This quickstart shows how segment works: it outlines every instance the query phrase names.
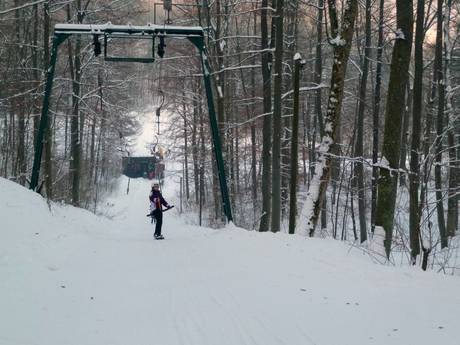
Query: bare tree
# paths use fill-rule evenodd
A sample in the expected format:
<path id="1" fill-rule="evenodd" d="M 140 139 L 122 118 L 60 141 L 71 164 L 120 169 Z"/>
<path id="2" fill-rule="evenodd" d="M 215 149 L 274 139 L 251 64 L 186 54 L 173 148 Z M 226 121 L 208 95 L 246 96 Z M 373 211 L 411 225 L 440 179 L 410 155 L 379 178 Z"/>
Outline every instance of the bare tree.
<path id="1" fill-rule="evenodd" d="M 417 257 L 420 253 L 420 218 L 418 200 L 420 172 L 419 163 L 419 156 L 421 129 L 422 108 L 423 74 L 423 45 L 425 34 L 424 26 L 425 14 L 425 0 L 417 0 L 417 14 L 415 40 L 414 63 L 415 68 L 414 75 L 414 86 L 412 121 L 412 137 L 410 155 L 409 194 L 410 192 L 410 236 L 411 256 L 414 264 Z"/>
<path id="2" fill-rule="evenodd" d="M 302 218 L 307 218 L 307 230 L 310 236 L 313 236 L 330 176 L 330 165 L 331 159 L 329 154 L 336 137 L 339 118 L 341 110 L 344 88 L 344 82 L 353 34 L 355 21 L 357 13 L 357 0 L 351 0 L 346 1 L 341 27 L 339 27 L 338 15 L 335 1 L 329 0 L 329 16 L 331 28 L 330 32 L 332 37 L 329 41 L 333 47 L 334 52 L 330 91 L 329 95 L 327 111 L 325 118 L 324 134 L 322 137 L 318 160 L 315 168 L 315 173 L 310 186 L 302 214 Z"/>
<path id="3" fill-rule="evenodd" d="M 262 213 L 259 227 L 259 231 L 268 231 L 271 217 L 271 204 L 272 200 L 271 193 L 265 192 L 270 190 L 271 172 L 272 171 L 271 166 L 272 162 L 271 158 L 272 144 L 272 120 L 271 114 L 272 110 L 271 89 L 271 76 L 270 67 L 272 59 L 271 51 L 269 51 L 267 7 L 268 7 L 268 0 L 262 0 L 261 19 L 261 47 L 262 51 L 261 55 L 262 65 L 263 101 L 263 140 L 262 157 L 263 161 L 262 172 L 262 191 L 266 191 L 262 194 Z"/>
<path id="4" fill-rule="evenodd" d="M 399 167 L 401 132 L 401 115 L 404 111 L 405 99 L 405 91 L 408 79 L 408 73 L 411 55 L 413 28 L 413 5 L 412 0 L 399 0 L 396 2 L 397 22 L 396 24 L 397 28 L 396 35 L 392 58 L 388 90 L 381 164 L 380 167 L 380 177 L 378 187 L 378 194 L 376 216 L 376 225 L 384 229 L 385 233 L 385 238 L 384 243 L 386 254 L 389 258 L 391 248 L 393 233 L 393 226 Z"/>

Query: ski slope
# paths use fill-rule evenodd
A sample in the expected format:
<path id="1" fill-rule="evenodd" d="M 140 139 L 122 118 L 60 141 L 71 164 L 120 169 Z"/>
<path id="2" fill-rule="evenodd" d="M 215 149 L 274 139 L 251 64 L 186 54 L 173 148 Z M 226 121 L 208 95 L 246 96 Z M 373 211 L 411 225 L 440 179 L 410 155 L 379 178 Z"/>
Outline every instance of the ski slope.
<path id="1" fill-rule="evenodd" d="M 150 182 L 143 180 L 131 180 L 130 193 L 126 195 L 126 179 L 120 179 L 120 189 L 109 201 L 111 219 L 96 216 L 82 209 L 52 204 L 50 209 L 41 197 L 7 180 L 0 179 L 0 345 L 184 345 L 362 345 L 366 344 L 395 345 L 429 344 L 458 345 L 460 314 L 460 279 L 415 269 L 402 269 L 372 264 L 367 256 L 336 241 L 277 234 L 249 232 L 231 226 L 219 231 L 187 225 L 175 209 L 165 213 L 163 229 L 166 241 L 153 240 L 153 227 L 145 216 Z M 177 205 L 174 195 L 175 185 L 170 181 L 163 192 L 167 201 Z"/>

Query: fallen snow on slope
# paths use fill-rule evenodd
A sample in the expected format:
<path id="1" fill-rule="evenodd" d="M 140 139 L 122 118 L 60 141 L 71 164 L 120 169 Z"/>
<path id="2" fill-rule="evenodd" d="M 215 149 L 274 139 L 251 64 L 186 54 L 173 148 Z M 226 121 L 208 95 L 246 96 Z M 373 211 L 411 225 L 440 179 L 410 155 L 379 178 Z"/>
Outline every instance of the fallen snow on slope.
<path id="1" fill-rule="evenodd" d="M 458 327 L 460 319 L 460 278 L 372 264 L 366 256 L 335 241 L 277 234 L 249 232 L 232 227 L 222 230 L 213 230 L 186 225 L 174 209 L 165 214 L 164 229 L 165 241 L 153 241 L 153 227 L 145 216 L 150 182 L 143 180 L 131 180 L 130 193 L 126 195 L 126 179 L 120 179 L 120 191 L 109 200 L 111 220 L 69 206 L 47 205 L 39 196 L 11 182 L 0 178 L 0 344 L 5 345 L 224 345 L 287 344 L 292 345 L 429 344 L 458 345 Z M 166 187 L 164 194 L 169 203 L 171 194 Z"/>

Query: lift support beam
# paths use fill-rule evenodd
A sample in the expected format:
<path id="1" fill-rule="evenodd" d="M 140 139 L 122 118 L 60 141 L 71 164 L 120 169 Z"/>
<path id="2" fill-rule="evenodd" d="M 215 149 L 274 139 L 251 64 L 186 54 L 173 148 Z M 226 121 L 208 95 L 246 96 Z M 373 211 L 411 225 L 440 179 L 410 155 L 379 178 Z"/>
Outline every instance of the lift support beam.
<path id="1" fill-rule="evenodd" d="M 42 156 L 43 144 L 47 128 L 49 107 L 59 46 L 72 35 L 91 35 L 95 38 L 95 42 L 99 42 L 99 36 L 103 36 L 105 45 L 108 37 L 143 39 L 151 37 L 152 41 L 157 37 L 161 39 L 170 38 L 185 38 L 195 45 L 200 54 L 208 106 L 208 110 L 216 162 L 218 170 L 220 186 L 222 196 L 223 210 L 228 222 L 233 220 L 225 172 L 225 168 L 222 151 L 221 140 L 218 127 L 211 83 L 211 69 L 204 41 L 204 30 L 200 27 L 188 27 L 164 25 L 150 25 L 143 26 L 121 25 L 114 25 L 109 23 L 101 25 L 81 24 L 55 24 L 50 64 L 48 69 L 44 96 L 39 127 L 35 144 L 35 152 L 31 180 L 30 189 L 37 190 Z M 154 62 L 154 56 L 150 58 L 117 58 L 116 61 L 137 62 Z"/>

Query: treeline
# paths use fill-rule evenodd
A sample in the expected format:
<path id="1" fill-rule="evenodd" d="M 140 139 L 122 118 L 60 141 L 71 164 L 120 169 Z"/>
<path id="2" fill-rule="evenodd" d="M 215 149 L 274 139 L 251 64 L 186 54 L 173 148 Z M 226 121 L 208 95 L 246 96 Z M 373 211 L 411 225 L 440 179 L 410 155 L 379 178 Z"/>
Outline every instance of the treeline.
<path id="1" fill-rule="evenodd" d="M 294 231 L 312 236 L 330 236 L 338 239 L 356 241 L 378 256 L 389 257 L 392 262 L 401 261 L 453 271 L 456 264 L 451 255 L 459 246 L 455 234 L 458 229 L 459 123 L 458 88 L 459 78 L 459 3 L 451 1 L 341 1 L 279 1 L 239 2 L 217 1 L 210 6 L 189 7 L 186 15 L 177 14 L 176 21 L 209 28 L 209 47 L 212 57 L 220 129 L 224 139 L 228 179 L 236 222 L 240 226 L 261 231 Z M 183 176 L 185 196 L 192 209 L 205 209 L 207 224 L 223 224 L 218 183 L 208 140 L 201 146 L 202 121 L 207 119 L 200 77 L 199 61 L 190 60 L 190 49 L 175 49 L 176 59 L 163 62 L 163 85 L 170 91 L 169 105 L 176 118 L 172 129 L 180 149 L 178 154 L 183 160 Z M 294 73 L 296 52 L 304 59 L 300 79 L 298 108 L 295 101 Z M 298 163 L 298 177 L 291 179 L 294 162 Z M 298 143 L 298 155 L 292 156 L 292 140 Z M 299 127 L 294 129 L 292 119 L 299 115 Z M 293 130 L 297 133 L 297 140 L 293 139 Z M 298 204 L 292 203 L 293 195 Z"/>
<path id="2" fill-rule="evenodd" d="M 92 41 L 79 37 L 73 37 L 60 46 L 50 109 L 50 119 L 44 144 L 42 168 L 40 178 L 39 191 L 50 199 L 67 202 L 96 211 L 100 194 L 109 189 L 114 177 L 118 176 L 120 169 L 119 159 L 124 153 L 132 135 L 138 132 L 139 125 L 134 110 L 141 106 L 136 93 L 138 89 L 141 72 L 132 65 L 112 65 L 94 57 Z M 145 9 L 134 1 L 33 1 L 15 0 L 0 2 L 0 71 L 2 76 L 0 82 L 0 176 L 15 180 L 24 185 L 28 185 L 31 174 L 34 151 L 50 54 L 54 23 L 96 23 L 134 19 L 147 13 Z"/>
<path id="3" fill-rule="evenodd" d="M 313 0 L 239 1 L 217 0 L 213 2 L 186 1 L 174 3 L 170 17 L 175 25 L 201 25 L 207 33 L 206 41 L 211 60 L 216 110 L 223 143 L 227 177 L 236 224 L 251 230 L 294 232 L 361 243 L 369 252 L 387 257 L 393 262 L 404 262 L 439 268 L 452 272 L 458 266 L 452 253 L 457 250 L 460 143 L 459 107 L 460 77 L 459 2 L 452 0 L 357 1 Z M 129 137 L 137 131 L 136 115 L 151 106 L 157 106 L 162 94 L 171 120 L 165 135 L 176 143 L 171 150 L 183 164 L 181 172 L 186 209 L 198 223 L 218 227 L 224 223 L 217 171 L 213 157 L 200 61 L 197 53 L 187 40 L 166 40 L 166 56 L 152 67 L 133 64 L 109 64 L 95 57 L 91 41 L 73 39 L 62 46 L 53 96 L 51 130 L 45 144 L 43 193 L 52 199 L 65 201 L 90 208 L 97 204 L 97 190 L 117 175 L 120 156 L 129 150 Z M 50 29 L 55 22 L 139 24 L 155 21 L 163 24 L 167 16 L 160 7 L 141 1 L 16 1 L 0 3 L 1 60 L 0 105 L 1 175 L 25 184 L 30 173 L 34 137 L 39 116 L 50 43 Z"/>

